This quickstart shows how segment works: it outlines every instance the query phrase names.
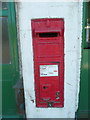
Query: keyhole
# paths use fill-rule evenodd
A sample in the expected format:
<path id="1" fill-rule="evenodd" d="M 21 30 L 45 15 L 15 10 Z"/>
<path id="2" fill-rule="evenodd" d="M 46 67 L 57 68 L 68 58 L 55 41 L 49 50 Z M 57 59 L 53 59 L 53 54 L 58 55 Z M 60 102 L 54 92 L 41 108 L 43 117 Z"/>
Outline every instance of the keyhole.
<path id="1" fill-rule="evenodd" d="M 47 89 L 47 87 L 45 86 L 42 88 Z"/>

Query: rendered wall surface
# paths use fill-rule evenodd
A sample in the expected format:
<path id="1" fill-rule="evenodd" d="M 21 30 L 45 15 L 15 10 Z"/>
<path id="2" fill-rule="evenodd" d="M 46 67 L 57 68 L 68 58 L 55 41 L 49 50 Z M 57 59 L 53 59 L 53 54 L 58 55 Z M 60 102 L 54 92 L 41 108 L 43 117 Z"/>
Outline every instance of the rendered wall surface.
<path id="1" fill-rule="evenodd" d="M 25 98 L 26 110 L 26 114 L 27 118 L 74 118 L 75 116 L 75 111 L 77 110 L 78 104 L 79 86 L 80 76 L 80 72 L 81 52 L 81 46 L 82 38 L 81 40 L 82 34 L 82 2 L 35 2 L 19 2 L 21 3 L 17 3 L 17 12 L 18 18 L 17 16 L 18 26 L 18 30 L 20 38 L 20 42 L 19 42 L 21 50 L 22 63 L 22 67 L 24 84 Z M 35 19 L 36 18 L 64 18 L 65 26 L 64 38 L 65 42 L 64 49 L 64 61 L 65 66 L 64 81 L 64 107 L 62 108 L 36 108 L 35 101 L 34 79 L 33 53 L 32 38 L 31 23 L 31 19 Z"/>

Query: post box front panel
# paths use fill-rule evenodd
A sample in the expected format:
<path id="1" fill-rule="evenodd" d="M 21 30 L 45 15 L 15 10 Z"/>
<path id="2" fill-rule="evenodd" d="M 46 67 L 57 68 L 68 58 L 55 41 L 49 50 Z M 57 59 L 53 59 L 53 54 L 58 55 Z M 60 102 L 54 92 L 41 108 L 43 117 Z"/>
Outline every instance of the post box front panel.
<path id="1" fill-rule="evenodd" d="M 32 35 L 33 41 L 34 59 L 34 72 L 35 84 L 36 102 L 36 106 L 39 107 L 63 107 L 64 105 L 64 20 L 62 19 L 35 19 L 37 20 L 32 20 Z"/>
<path id="2" fill-rule="evenodd" d="M 62 48 L 61 47 L 63 46 L 59 47 L 61 46 L 57 43 L 43 43 L 45 44 L 42 43 L 38 44 L 37 48 L 38 56 L 39 57 L 47 57 L 60 56 L 60 51 L 62 51 Z"/>

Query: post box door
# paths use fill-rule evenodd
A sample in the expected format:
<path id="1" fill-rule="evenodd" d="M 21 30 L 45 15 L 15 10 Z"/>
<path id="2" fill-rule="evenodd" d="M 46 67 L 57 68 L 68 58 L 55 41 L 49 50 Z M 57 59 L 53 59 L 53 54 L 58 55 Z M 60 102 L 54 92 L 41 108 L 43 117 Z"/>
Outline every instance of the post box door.
<path id="1" fill-rule="evenodd" d="M 35 84 L 36 102 L 36 106 L 39 107 L 63 107 L 64 105 L 64 20 L 59 18 L 57 19 L 48 19 L 44 18 L 46 19 L 38 19 L 32 20 L 32 34 L 33 42 L 34 60 L 34 72 Z"/>

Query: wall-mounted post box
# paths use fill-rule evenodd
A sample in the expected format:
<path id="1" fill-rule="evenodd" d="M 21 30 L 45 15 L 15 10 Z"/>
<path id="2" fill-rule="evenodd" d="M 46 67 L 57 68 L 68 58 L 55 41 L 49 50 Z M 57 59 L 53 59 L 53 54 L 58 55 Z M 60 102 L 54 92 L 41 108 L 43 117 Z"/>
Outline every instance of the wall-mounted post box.
<path id="1" fill-rule="evenodd" d="M 34 54 L 34 72 L 35 84 L 36 102 L 36 107 L 63 107 L 64 105 L 64 20 L 59 18 L 50 19 L 46 19 L 35 19 L 31 21 L 32 29 L 33 48 Z"/>

